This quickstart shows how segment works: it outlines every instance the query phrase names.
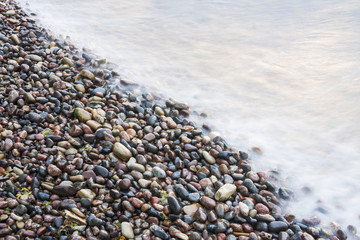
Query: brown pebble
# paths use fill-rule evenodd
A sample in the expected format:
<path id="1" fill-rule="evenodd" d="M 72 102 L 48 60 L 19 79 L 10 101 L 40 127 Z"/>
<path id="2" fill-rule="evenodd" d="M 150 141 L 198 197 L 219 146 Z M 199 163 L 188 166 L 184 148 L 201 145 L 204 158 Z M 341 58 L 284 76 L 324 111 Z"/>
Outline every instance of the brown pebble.
<path id="1" fill-rule="evenodd" d="M 214 209 L 216 205 L 216 204 L 215 200 L 212 199 L 206 196 L 202 196 L 200 199 L 201 204 L 207 208 L 210 209 Z"/>

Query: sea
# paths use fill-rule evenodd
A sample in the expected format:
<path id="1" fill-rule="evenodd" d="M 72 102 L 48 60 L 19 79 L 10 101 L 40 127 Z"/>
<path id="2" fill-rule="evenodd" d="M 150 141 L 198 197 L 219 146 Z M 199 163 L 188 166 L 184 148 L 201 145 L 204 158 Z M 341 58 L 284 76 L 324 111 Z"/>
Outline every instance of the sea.
<path id="1" fill-rule="evenodd" d="M 316 215 L 320 216 L 324 225 L 334 221 L 345 228 L 350 224 L 360 229 L 360 2 L 356 0 L 331 0 L 323 1 L 301 0 L 288 1 L 274 0 L 183 0 L 179 1 L 171 0 L 18 0 L 28 13 L 33 13 L 38 22 L 57 36 L 68 39 L 80 49 L 84 48 L 114 64 L 121 77 L 137 83 L 147 91 L 188 104 L 194 113 L 192 119 L 199 126 L 205 124 L 226 140 L 229 145 L 248 152 L 255 171 L 278 172 L 278 184 L 294 193 L 291 200 L 285 204 L 284 213 L 294 213 L 299 219 Z"/>

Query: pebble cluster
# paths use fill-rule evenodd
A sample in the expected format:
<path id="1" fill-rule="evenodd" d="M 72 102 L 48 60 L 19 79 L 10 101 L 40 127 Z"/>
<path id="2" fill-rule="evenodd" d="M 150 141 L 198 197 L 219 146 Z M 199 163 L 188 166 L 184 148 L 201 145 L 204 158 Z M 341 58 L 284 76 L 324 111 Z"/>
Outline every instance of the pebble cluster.
<path id="1" fill-rule="evenodd" d="M 298 220 L 292 214 L 283 215 L 279 206 L 282 199 L 289 199 L 289 193 L 271 183 L 266 173 L 251 171 L 246 152 L 234 151 L 219 137 L 210 138 L 185 118 L 190 112 L 187 105 L 167 100 L 163 106 L 157 102 L 151 94 L 136 95 L 125 90 L 115 91 L 110 87 L 115 73 L 100 66 L 102 62 L 94 59 L 85 53 L 81 56 L 75 48 L 63 41 L 55 39 L 31 19 L 11 0 L 0 1 L 0 239 L 62 239 L 102 239 L 164 239 L 198 240 L 205 239 L 221 240 L 292 239 L 310 240 L 317 239 L 347 239 L 346 233 L 336 226 L 329 230 L 319 227 L 320 221 L 317 217 Z"/>

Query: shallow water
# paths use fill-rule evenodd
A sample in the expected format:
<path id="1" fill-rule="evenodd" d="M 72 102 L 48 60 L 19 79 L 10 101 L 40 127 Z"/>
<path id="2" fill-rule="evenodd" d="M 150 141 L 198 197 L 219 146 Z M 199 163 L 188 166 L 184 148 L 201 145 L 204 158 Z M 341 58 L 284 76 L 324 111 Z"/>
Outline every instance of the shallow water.
<path id="1" fill-rule="evenodd" d="M 67 36 L 79 47 L 86 47 L 103 57 L 119 65 L 119 72 L 125 78 L 138 82 L 150 90 L 189 104 L 193 110 L 207 114 L 205 121 L 223 136 L 232 145 L 241 149 L 249 149 L 254 146 L 261 147 L 263 156 L 252 155 L 257 170 L 276 168 L 280 171 L 285 185 L 294 190 L 297 197 L 288 210 L 300 217 L 320 215 L 325 222 L 335 220 L 343 225 L 352 224 L 360 228 L 360 209 L 358 205 L 360 198 L 360 109 L 358 105 L 360 101 L 360 3 L 356 1 L 322 1 L 317 3 L 307 0 L 286 2 L 277 0 L 265 1 L 236 1 L 216 0 L 212 1 L 190 0 L 176 1 L 142 0 L 125 1 L 115 0 L 100 1 L 90 0 L 21 0 L 20 3 L 36 13 L 40 23 L 55 32 Z M 311 189 L 311 193 L 300 190 L 305 186 Z M 325 209 L 327 213 L 321 213 L 317 207 Z"/>

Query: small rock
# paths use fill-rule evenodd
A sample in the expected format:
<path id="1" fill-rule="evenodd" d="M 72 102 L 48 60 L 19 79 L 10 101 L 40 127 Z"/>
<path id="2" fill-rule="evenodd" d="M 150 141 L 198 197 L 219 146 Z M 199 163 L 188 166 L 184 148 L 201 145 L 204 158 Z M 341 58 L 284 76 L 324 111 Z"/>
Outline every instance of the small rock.
<path id="1" fill-rule="evenodd" d="M 239 202 L 239 205 L 238 205 L 240 209 L 240 212 L 241 216 L 245 217 L 249 215 L 249 211 L 250 211 L 249 207 L 244 203 L 243 202 Z"/>
<path id="2" fill-rule="evenodd" d="M 30 59 L 33 61 L 41 62 L 42 60 L 42 58 L 40 56 L 32 54 L 33 55 L 29 55 Z"/>
<path id="3" fill-rule="evenodd" d="M 152 170 L 153 175 L 158 178 L 163 179 L 161 178 L 166 178 L 166 174 L 164 170 L 158 167 L 154 167 Z"/>
<path id="4" fill-rule="evenodd" d="M 206 196 L 202 196 L 200 200 L 201 204 L 207 208 L 210 209 L 214 209 L 216 205 L 216 204 L 215 200 L 212 199 Z"/>
<path id="5" fill-rule="evenodd" d="M 128 222 L 122 222 L 121 225 L 121 231 L 122 235 L 128 239 L 133 239 L 134 237 L 134 232 L 132 227 L 130 223 Z"/>
<path id="6" fill-rule="evenodd" d="M 236 191 L 236 186 L 233 184 L 226 184 L 219 188 L 218 190 L 215 194 L 215 199 L 218 201 L 225 201 L 231 197 Z"/>
<path id="7" fill-rule="evenodd" d="M 5 12 L 5 15 L 8 16 L 12 16 L 16 15 L 16 14 L 15 10 L 9 10 Z"/>
<path id="8" fill-rule="evenodd" d="M 78 196 L 82 198 L 87 198 L 93 200 L 96 196 L 96 195 L 92 190 L 88 189 L 82 189 L 78 191 Z"/>
<path id="9" fill-rule="evenodd" d="M 95 75 L 91 72 L 89 70 L 83 69 L 80 73 L 80 75 L 87 78 L 91 80 L 94 80 L 95 79 Z"/>
<path id="10" fill-rule="evenodd" d="M 66 197 L 75 195 L 77 191 L 76 188 L 70 185 L 56 185 L 52 190 L 53 193 L 58 195 L 61 196 Z"/>
<path id="11" fill-rule="evenodd" d="M 49 175 L 54 177 L 59 176 L 62 174 L 62 171 L 56 166 L 52 164 L 50 164 L 47 169 Z"/>
<path id="12" fill-rule="evenodd" d="M 197 210 L 197 209 L 201 207 L 201 205 L 197 203 L 193 203 L 195 204 L 188 205 L 184 207 L 183 206 L 183 210 L 185 214 L 190 216 L 193 217 Z"/>
<path id="13" fill-rule="evenodd" d="M 110 129 L 104 128 L 100 128 L 96 130 L 95 134 L 96 138 L 101 139 L 99 140 L 104 140 L 105 138 L 105 133 L 109 134 L 111 135 L 112 133 Z"/>
<path id="14" fill-rule="evenodd" d="M 247 187 L 250 192 L 255 193 L 257 194 L 258 192 L 258 190 L 255 185 L 252 181 L 253 180 L 251 180 L 247 178 L 247 180 L 246 178 L 243 182 L 243 185 Z"/>
<path id="15" fill-rule="evenodd" d="M 288 225 L 284 222 L 280 221 L 274 221 L 269 224 L 269 228 L 270 232 L 278 233 L 278 232 L 282 231 L 286 231 L 288 229 Z"/>
<path id="16" fill-rule="evenodd" d="M 131 185 L 131 181 L 128 179 L 122 179 L 119 183 L 119 188 L 122 190 L 127 190 L 129 189 Z"/>
<path id="17" fill-rule="evenodd" d="M 86 225 L 86 221 L 85 219 L 80 217 L 66 209 L 65 210 L 65 214 L 66 212 L 65 218 L 68 219 L 75 221 L 84 225 Z"/>
<path id="18" fill-rule="evenodd" d="M 5 150 L 6 152 L 10 152 L 13 146 L 13 141 L 11 139 L 7 138 L 5 140 Z"/>
<path id="19" fill-rule="evenodd" d="M 168 202 L 170 209 L 172 213 L 177 214 L 181 213 L 182 208 L 180 204 L 176 198 L 171 196 L 168 197 Z"/>
<path id="20" fill-rule="evenodd" d="M 151 232 L 156 236 L 164 240 L 166 240 L 170 239 L 170 236 L 160 227 L 156 225 L 152 225 L 150 228 Z"/>
<path id="21" fill-rule="evenodd" d="M 152 181 L 144 179 L 139 179 L 138 181 L 139 185 L 143 188 L 147 188 L 151 185 Z"/>
<path id="22" fill-rule="evenodd" d="M 91 129 L 95 130 L 95 131 L 102 126 L 99 122 L 92 120 L 88 120 L 86 123 L 87 125 L 91 127 Z"/>
<path id="23" fill-rule="evenodd" d="M 109 171 L 105 168 L 101 166 L 97 166 L 99 165 L 95 166 L 94 171 L 96 174 L 101 176 L 105 178 L 108 178 L 109 174 Z"/>
<path id="24" fill-rule="evenodd" d="M 203 151 L 202 154 L 206 161 L 210 164 L 214 164 L 216 162 L 214 157 L 210 155 L 207 151 Z"/>
<path id="25" fill-rule="evenodd" d="M 35 103 L 36 101 L 32 94 L 27 92 L 24 94 L 24 98 L 27 103 Z"/>
<path id="26" fill-rule="evenodd" d="M 14 90 L 13 90 L 9 92 L 9 94 L 8 98 L 9 102 L 14 103 L 18 100 L 19 96 L 18 91 Z"/>
<path id="27" fill-rule="evenodd" d="M 83 122 L 87 122 L 87 121 L 92 119 L 91 113 L 90 113 L 83 109 L 79 108 L 75 108 L 74 112 L 74 116 L 78 119 Z"/>
<path id="28" fill-rule="evenodd" d="M 41 115 L 34 112 L 30 112 L 29 115 L 29 119 L 30 121 L 40 123 L 42 119 Z"/>
<path id="29" fill-rule="evenodd" d="M 118 142 L 116 142 L 113 146 L 113 150 L 114 154 L 122 160 L 127 161 L 132 157 L 132 153 L 122 144 Z"/>

